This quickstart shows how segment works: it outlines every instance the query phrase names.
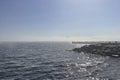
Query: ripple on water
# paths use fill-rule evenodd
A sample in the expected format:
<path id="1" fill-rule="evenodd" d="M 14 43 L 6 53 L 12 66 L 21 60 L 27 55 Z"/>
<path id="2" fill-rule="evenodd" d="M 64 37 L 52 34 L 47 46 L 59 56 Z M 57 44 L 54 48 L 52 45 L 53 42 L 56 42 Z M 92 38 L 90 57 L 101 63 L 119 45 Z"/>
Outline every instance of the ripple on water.
<path id="1" fill-rule="evenodd" d="M 0 45 L 0 54 L 0 79 L 7 80 L 50 80 L 109 80 L 111 79 L 116 80 L 120 78 L 119 76 L 120 74 L 120 63 L 119 59 L 116 59 L 108 57 L 103 57 L 98 55 L 82 53 L 77 53 L 70 51 L 65 51 L 74 47 L 73 46 L 73 45 L 66 43 L 43 43 L 15 43 L 11 45 L 13 47 L 9 48 L 7 44 L 4 44 L 4 47 Z"/>

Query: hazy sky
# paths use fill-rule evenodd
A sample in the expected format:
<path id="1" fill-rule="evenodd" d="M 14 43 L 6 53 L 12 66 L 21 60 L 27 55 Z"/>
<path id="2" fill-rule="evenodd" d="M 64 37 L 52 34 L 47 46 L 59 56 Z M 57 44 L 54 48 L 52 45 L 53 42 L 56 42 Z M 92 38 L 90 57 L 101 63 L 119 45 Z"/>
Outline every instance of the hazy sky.
<path id="1" fill-rule="evenodd" d="M 0 41 L 47 41 L 66 40 L 66 41 L 77 40 L 120 40 L 120 0 L 0 0 Z"/>

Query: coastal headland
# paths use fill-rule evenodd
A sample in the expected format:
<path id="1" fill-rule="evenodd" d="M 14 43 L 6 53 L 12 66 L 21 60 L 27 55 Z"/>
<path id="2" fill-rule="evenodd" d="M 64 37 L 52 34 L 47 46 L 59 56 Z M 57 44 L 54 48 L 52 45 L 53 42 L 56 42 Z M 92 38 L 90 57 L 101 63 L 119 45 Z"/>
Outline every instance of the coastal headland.
<path id="1" fill-rule="evenodd" d="M 90 45 L 85 45 L 79 48 L 74 48 L 73 51 L 81 53 L 82 52 L 87 53 L 96 54 L 104 56 L 118 57 L 120 57 L 120 42 L 115 41 L 113 42 L 72 42 L 76 44 L 76 43 L 80 44 L 85 43 L 83 44 L 88 44 Z"/>

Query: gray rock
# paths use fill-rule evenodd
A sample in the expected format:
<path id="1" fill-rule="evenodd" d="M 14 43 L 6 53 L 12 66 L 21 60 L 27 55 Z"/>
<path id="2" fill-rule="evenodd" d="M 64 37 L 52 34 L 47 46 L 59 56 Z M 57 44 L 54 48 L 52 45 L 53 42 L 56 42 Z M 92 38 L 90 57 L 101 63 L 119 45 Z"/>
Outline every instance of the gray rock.
<path id="1" fill-rule="evenodd" d="M 101 43 L 97 44 L 91 45 L 86 45 L 80 48 L 74 48 L 73 51 L 80 52 L 90 53 L 95 54 L 106 56 L 116 57 L 120 57 L 120 44 L 116 43 Z"/>

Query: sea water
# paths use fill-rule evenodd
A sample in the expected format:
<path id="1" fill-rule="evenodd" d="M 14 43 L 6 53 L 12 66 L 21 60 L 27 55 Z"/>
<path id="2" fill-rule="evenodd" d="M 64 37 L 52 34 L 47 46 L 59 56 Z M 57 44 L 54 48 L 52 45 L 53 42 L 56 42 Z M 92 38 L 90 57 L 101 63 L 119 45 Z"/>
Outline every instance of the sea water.
<path id="1" fill-rule="evenodd" d="M 78 46 L 68 42 L 1 42 L 0 45 L 0 80 L 120 80 L 120 58 L 112 58 L 107 56 L 93 55 L 95 54 L 85 53 L 79 53 L 71 51 L 73 48 L 78 47 Z"/>

